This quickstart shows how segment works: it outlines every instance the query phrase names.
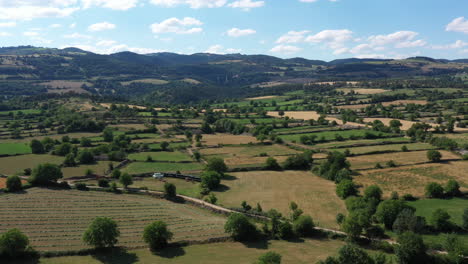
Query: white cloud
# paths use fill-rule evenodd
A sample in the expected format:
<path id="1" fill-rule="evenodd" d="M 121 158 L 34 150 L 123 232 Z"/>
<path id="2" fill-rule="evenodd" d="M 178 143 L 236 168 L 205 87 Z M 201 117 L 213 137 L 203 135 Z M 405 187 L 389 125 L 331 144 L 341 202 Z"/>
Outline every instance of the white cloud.
<path id="1" fill-rule="evenodd" d="M 66 17 L 80 9 L 78 8 L 62 8 L 42 6 L 28 6 L 6 7 L 2 7 L 0 4 L 0 16 L 2 19 L 21 20 L 30 20 L 36 18 L 61 17 Z"/>
<path id="2" fill-rule="evenodd" d="M 320 1 L 318 0 L 299 0 L 299 2 L 308 3 L 314 3 Z M 328 0 L 331 2 L 336 2 L 339 0 Z"/>
<path id="3" fill-rule="evenodd" d="M 48 27 L 53 28 L 60 28 L 63 26 L 60 24 L 52 24 Z"/>
<path id="4" fill-rule="evenodd" d="M 16 22 L 2 22 L 4 23 L 0 23 L 0 28 L 7 28 L 16 27 L 17 23 L 16 25 Z"/>
<path id="5" fill-rule="evenodd" d="M 398 43 L 394 46 L 397 48 L 409 48 L 422 47 L 427 45 L 427 42 L 423 40 L 416 40 L 414 41 L 407 41 L 399 43 Z"/>
<path id="6" fill-rule="evenodd" d="M 457 40 L 455 43 L 444 45 L 435 45 L 431 47 L 433 49 L 440 50 L 457 49 L 462 48 L 466 46 L 468 46 L 468 42 L 465 42 L 461 40 Z"/>
<path id="7" fill-rule="evenodd" d="M 97 47 L 92 45 L 84 44 L 72 44 L 68 45 L 64 45 L 59 48 L 74 47 L 87 51 L 88 51 L 99 54 L 110 54 L 119 52 L 128 51 L 140 54 L 145 54 L 152 53 L 162 52 L 166 51 L 164 50 L 155 49 L 151 48 L 131 47 L 125 44 L 117 44 L 110 46 L 106 47 L 100 46 L 102 47 Z"/>
<path id="8" fill-rule="evenodd" d="M 463 33 L 468 34 L 468 19 L 467 21 L 464 17 L 460 17 L 453 20 L 453 21 L 446 26 L 446 31 L 460 32 Z"/>
<path id="9" fill-rule="evenodd" d="M 28 37 L 32 37 L 39 36 L 39 33 L 38 32 L 28 31 L 27 32 L 23 32 L 23 35 Z"/>
<path id="10" fill-rule="evenodd" d="M 305 37 L 305 33 L 306 34 L 310 32 L 306 30 L 302 31 L 290 31 L 284 35 L 277 39 L 276 43 L 280 44 L 289 43 L 298 43 L 303 41 Z"/>
<path id="11" fill-rule="evenodd" d="M 111 30 L 116 28 L 116 25 L 108 22 L 100 22 L 102 23 L 98 23 L 90 25 L 88 28 L 89 31 L 94 32 L 106 30 Z"/>
<path id="12" fill-rule="evenodd" d="M 91 36 L 78 33 L 71 33 L 73 34 L 68 34 L 63 36 L 64 38 L 75 39 L 89 39 L 93 38 Z"/>
<path id="13" fill-rule="evenodd" d="M 407 42 L 413 40 L 418 34 L 417 32 L 409 31 L 399 31 L 394 33 L 386 35 L 375 35 L 368 38 L 368 41 L 369 39 L 371 45 L 376 46 L 381 46 L 390 44 L 394 44 L 403 42 Z"/>
<path id="14" fill-rule="evenodd" d="M 0 37 L 6 37 L 11 36 L 11 34 L 7 32 L 0 32 Z"/>
<path id="15" fill-rule="evenodd" d="M 251 29 L 245 29 L 233 28 L 227 31 L 227 35 L 231 37 L 240 37 L 255 34 L 256 32 L 255 30 Z"/>
<path id="16" fill-rule="evenodd" d="M 122 11 L 130 9 L 136 7 L 136 6 L 139 1 L 140 0 L 81 0 L 83 8 L 89 8 L 94 6 L 112 9 L 115 10 L 120 10 Z"/>
<path id="17" fill-rule="evenodd" d="M 382 54 L 359 54 L 353 57 L 356 57 L 354 58 L 365 59 L 387 59 L 388 57 L 386 55 Z"/>
<path id="18" fill-rule="evenodd" d="M 117 42 L 112 40 L 103 40 L 98 42 L 97 41 L 96 46 L 100 46 L 107 47 L 112 46 L 116 44 L 117 44 Z"/>
<path id="19" fill-rule="evenodd" d="M 349 30 L 345 29 L 340 29 L 342 30 L 324 30 L 314 35 L 308 36 L 305 40 L 306 42 L 315 43 L 324 43 L 329 46 L 329 47 L 334 49 L 338 49 L 343 47 L 344 43 L 352 39 L 353 32 Z"/>
<path id="20" fill-rule="evenodd" d="M 174 7 L 180 5 L 188 5 L 192 8 L 194 9 L 203 8 L 216 8 L 224 6 L 227 2 L 227 0 L 151 0 L 151 3 L 155 5 L 167 7 Z"/>
<path id="21" fill-rule="evenodd" d="M 153 23 L 150 27 L 153 33 L 158 34 L 165 33 L 188 34 L 199 33 L 203 31 L 203 30 L 200 26 L 204 24 L 200 21 L 191 17 L 187 17 L 180 19 L 174 17 L 165 20 L 159 23 Z"/>
<path id="22" fill-rule="evenodd" d="M 303 49 L 296 46 L 289 45 L 285 45 L 281 44 L 274 47 L 269 51 L 274 53 L 289 54 L 293 54 L 301 51 Z"/>
<path id="23" fill-rule="evenodd" d="M 349 49 L 345 47 L 344 47 L 342 48 L 341 48 L 334 50 L 333 55 L 339 55 L 347 53 L 349 53 Z"/>
<path id="24" fill-rule="evenodd" d="M 74 29 L 75 28 L 77 24 L 75 23 L 73 23 L 69 25 L 69 28 Z"/>
<path id="25" fill-rule="evenodd" d="M 255 8 L 263 7 L 265 4 L 265 2 L 263 1 L 242 0 L 241 0 L 239 0 L 228 4 L 229 7 L 236 8 L 240 8 L 245 11 L 249 11 L 250 9 Z"/>
<path id="26" fill-rule="evenodd" d="M 227 48 L 226 50 L 222 45 L 216 44 L 218 45 L 213 45 L 208 48 L 205 52 L 207 53 L 216 54 L 237 53 L 241 52 L 241 49 Z"/>

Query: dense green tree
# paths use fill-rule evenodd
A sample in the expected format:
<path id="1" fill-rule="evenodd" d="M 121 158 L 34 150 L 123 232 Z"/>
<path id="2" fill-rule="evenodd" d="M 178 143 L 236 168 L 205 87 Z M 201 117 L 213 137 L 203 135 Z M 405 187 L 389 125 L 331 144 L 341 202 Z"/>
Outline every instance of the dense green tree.
<path id="1" fill-rule="evenodd" d="M 144 241 L 149 244 L 150 249 L 153 251 L 159 250 L 167 246 L 169 241 L 172 239 L 173 235 L 169 230 L 165 222 L 160 221 L 156 221 L 147 226 L 144 230 L 143 237 Z"/>
<path id="2" fill-rule="evenodd" d="M 458 238 L 457 234 L 453 233 L 451 234 L 447 234 L 443 245 L 444 249 L 447 251 L 449 260 L 451 261 L 451 263 L 457 264 L 461 264 L 466 263 L 464 259 L 464 255 L 465 255 L 468 249 L 466 245 Z"/>
<path id="3" fill-rule="evenodd" d="M 121 174 L 119 178 L 119 182 L 125 187 L 123 188 L 127 188 L 128 186 L 133 184 L 133 180 L 132 176 L 127 173 L 122 173 L 124 174 Z"/>
<path id="4" fill-rule="evenodd" d="M 21 191 L 23 188 L 21 180 L 17 175 L 12 175 L 7 178 L 6 183 L 7 190 L 10 192 L 14 192 Z"/>
<path id="5" fill-rule="evenodd" d="M 378 201 L 382 200 L 382 190 L 376 185 L 371 185 L 366 188 L 364 192 L 364 198 L 369 200 L 370 199 L 374 199 Z"/>
<path id="6" fill-rule="evenodd" d="M 440 184 L 433 182 L 429 183 L 428 183 L 425 188 L 425 195 L 429 198 L 442 198 L 444 195 L 444 191 L 443 187 Z"/>
<path id="7" fill-rule="evenodd" d="M 424 229 L 426 225 L 426 222 L 424 217 L 417 216 L 414 214 L 414 210 L 408 209 L 403 209 L 397 217 L 393 225 L 392 229 L 398 234 L 400 234 L 409 231 L 416 233 L 421 233 Z"/>
<path id="8" fill-rule="evenodd" d="M 33 139 L 30 144 L 31 149 L 33 154 L 41 154 L 45 153 L 45 149 L 43 145 L 39 140 L 35 139 Z"/>
<path id="9" fill-rule="evenodd" d="M 269 157 L 266 161 L 265 170 L 279 171 L 283 169 L 281 167 L 275 158 L 271 157 Z"/>
<path id="10" fill-rule="evenodd" d="M 282 257 L 281 256 L 281 255 L 275 252 L 268 252 L 259 257 L 258 262 L 257 260 L 256 264 L 281 264 Z"/>
<path id="11" fill-rule="evenodd" d="M 308 170 L 310 169 L 313 162 L 312 155 L 309 151 L 304 153 L 295 155 L 288 157 L 284 163 L 283 164 L 283 169 L 288 170 Z"/>
<path id="12" fill-rule="evenodd" d="M 77 158 L 79 162 L 79 163 L 84 164 L 91 164 L 95 162 L 94 155 L 89 151 L 85 150 L 80 152 L 79 153 Z"/>
<path id="13" fill-rule="evenodd" d="M 452 179 L 448 181 L 444 189 L 447 196 L 452 197 L 460 196 L 461 195 L 460 186 L 458 182 Z"/>
<path id="14" fill-rule="evenodd" d="M 464 211 L 464 212 L 462 216 L 462 228 L 465 228 L 463 229 L 468 230 L 468 209 L 467 207 Z"/>
<path id="15" fill-rule="evenodd" d="M 238 213 L 234 213 L 229 216 L 224 228 L 225 228 L 225 232 L 230 234 L 232 238 L 238 241 L 249 241 L 254 240 L 258 238 L 258 231 L 255 225 L 249 221 L 249 220 L 245 215 Z"/>
<path id="16" fill-rule="evenodd" d="M 293 228 L 295 233 L 301 237 L 305 237 L 312 236 L 314 233 L 315 229 L 315 225 L 311 216 L 307 215 L 300 215 L 293 223 Z"/>
<path id="17" fill-rule="evenodd" d="M 172 199 L 176 198 L 177 195 L 176 190 L 176 186 L 174 184 L 166 182 L 164 185 L 164 194 L 167 199 Z"/>
<path id="18" fill-rule="evenodd" d="M 337 176 L 341 170 L 349 170 L 350 166 L 350 164 L 347 160 L 345 154 L 340 152 L 335 151 L 330 153 L 329 153 L 327 157 L 327 160 L 321 164 L 318 170 L 318 173 L 323 177 L 330 180 L 336 181 Z"/>
<path id="19" fill-rule="evenodd" d="M 83 147 L 90 147 L 92 146 L 92 142 L 89 138 L 83 137 L 82 137 L 80 141 L 80 146 Z"/>
<path id="20" fill-rule="evenodd" d="M 0 237 L 0 257 L 3 255 L 11 258 L 15 258 L 20 256 L 24 254 L 27 250 L 29 246 L 29 240 L 27 236 L 22 233 L 19 229 L 11 229 L 4 233 Z"/>
<path id="21" fill-rule="evenodd" d="M 97 248 L 112 247 L 118 242 L 118 238 L 121 232 L 118 230 L 117 223 L 113 220 L 109 218 L 105 217 L 98 217 L 94 219 L 85 232 L 83 236 L 83 240 L 87 245 L 93 246 Z"/>
<path id="22" fill-rule="evenodd" d="M 66 155 L 63 164 L 66 167 L 73 167 L 77 165 L 75 159 L 75 155 L 72 153 L 70 153 Z"/>
<path id="23" fill-rule="evenodd" d="M 115 179 L 119 179 L 121 175 L 121 171 L 118 169 L 114 169 L 113 171 L 112 169 L 111 177 Z"/>
<path id="24" fill-rule="evenodd" d="M 374 262 L 372 258 L 363 250 L 356 246 L 352 244 L 348 244 L 339 249 L 337 261 L 341 264 L 374 264 Z"/>
<path id="25" fill-rule="evenodd" d="M 34 168 L 30 177 L 29 178 L 29 182 L 34 185 L 47 185 L 51 183 L 55 182 L 63 177 L 62 171 L 61 171 L 60 167 L 54 164 L 44 163 L 46 164 L 41 164 Z"/>
<path id="26" fill-rule="evenodd" d="M 278 228 L 280 238 L 283 239 L 288 240 L 294 238 L 295 235 L 293 227 L 290 222 L 286 221 L 279 224 L 279 230 Z"/>
<path id="27" fill-rule="evenodd" d="M 205 169 L 205 171 L 213 171 L 218 173 L 222 175 L 229 169 L 222 158 L 215 157 L 217 158 L 212 158 L 208 160 Z"/>
<path id="28" fill-rule="evenodd" d="M 404 201 L 398 200 L 387 200 L 382 202 L 378 205 L 375 215 L 377 221 L 384 224 L 387 229 L 392 229 L 393 225 L 393 224 L 400 213 L 405 209 L 415 210 L 411 207 L 407 205 Z"/>
<path id="29" fill-rule="evenodd" d="M 436 150 L 431 150 L 427 151 L 427 157 L 430 162 L 440 162 L 440 161 L 442 157 L 442 156 L 440 152 Z"/>
<path id="30" fill-rule="evenodd" d="M 354 196 L 358 194 L 358 190 L 357 187 L 352 180 L 343 180 L 337 184 L 336 188 L 336 192 L 337 196 L 343 199 L 345 199 L 350 196 Z"/>
<path id="31" fill-rule="evenodd" d="M 214 171 L 206 171 L 202 173 L 201 178 L 201 183 L 202 187 L 207 189 L 209 190 L 213 190 L 219 187 L 221 180 L 221 175 L 218 173 Z"/>
<path id="32" fill-rule="evenodd" d="M 411 232 L 405 232 L 399 236 L 397 240 L 398 244 L 395 247 L 395 253 L 397 257 L 397 262 L 400 264 L 428 263 L 426 261 L 427 259 L 426 248 L 421 237 Z"/>
<path id="33" fill-rule="evenodd" d="M 436 209 L 432 214 L 430 219 L 430 223 L 434 228 L 435 230 L 442 231 L 448 231 L 452 228 L 452 223 L 449 221 L 451 217 L 446 210 L 442 209 Z"/>
<path id="34" fill-rule="evenodd" d="M 112 142 L 114 138 L 113 131 L 111 128 L 108 127 L 103 130 L 103 138 L 105 142 Z"/>
<path id="35" fill-rule="evenodd" d="M 74 151 L 74 146 L 70 143 L 66 142 L 59 145 L 55 146 L 53 153 L 55 155 L 61 156 L 65 156 L 70 153 Z"/>

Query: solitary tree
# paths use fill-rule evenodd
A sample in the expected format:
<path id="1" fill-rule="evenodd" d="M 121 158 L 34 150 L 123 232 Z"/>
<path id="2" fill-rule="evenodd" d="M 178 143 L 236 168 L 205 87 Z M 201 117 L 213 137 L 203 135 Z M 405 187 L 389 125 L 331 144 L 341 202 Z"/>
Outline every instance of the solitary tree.
<path id="1" fill-rule="evenodd" d="M 9 192 L 16 192 L 22 190 L 22 184 L 21 180 L 18 176 L 14 175 L 10 176 L 9 176 L 6 181 L 6 186 Z"/>
<path id="2" fill-rule="evenodd" d="M 432 214 L 430 219 L 430 223 L 436 230 L 441 231 L 449 231 L 452 225 L 449 221 L 451 217 L 446 210 L 442 209 L 436 209 Z"/>
<path id="3" fill-rule="evenodd" d="M 253 240 L 257 238 L 258 232 L 255 225 L 250 222 L 248 218 L 244 215 L 239 213 L 234 213 L 229 216 L 224 228 L 225 228 L 225 232 L 230 234 L 232 238 L 233 238 L 237 241 L 248 241 Z"/>
<path id="4" fill-rule="evenodd" d="M 443 188 L 440 184 L 433 182 L 429 183 L 428 183 L 425 188 L 425 195 L 429 198 L 442 198 L 444 194 L 444 192 Z"/>
<path id="5" fill-rule="evenodd" d="M 169 143 L 165 141 L 161 143 L 160 144 L 161 150 L 163 151 L 167 151 L 169 146 Z"/>
<path id="6" fill-rule="evenodd" d="M 29 178 L 29 182 L 34 185 L 47 185 L 54 182 L 63 177 L 62 171 L 61 171 L 60 167 L 54 164 L 44 163 L 46 164 L 41 164 L 36 167 L 32 172 L 32 174 Z"/>
<path id="7" fill-rule="evenodd" d="M 29 245 L 29 240 L 27 236 L 22 233 L 19 229 L 11 229 L 0 236 L 0 256 L 3 255 L 8 257 L 13 258 L 20 256 L 25 253 Z"/>
<path id="8" fill-rule="evenodd" d="M 97 248 L 112 247 L 118 242 L 118 238 L 121 232 L 118 230 L 117 223 L 113 220 L 109 218 L 103 217 L 96 217 L 85 232 L 83 236 L 83 240 L 87 245 L 93 246 Z"/>
<path id="9" fill-rule="evenodd" d="M 461 195 L 460 186 L 458 182 L 452 179 L 448 181 L 445 187 L 445 192 L 447 196 L 454 197 Z"/>
<path id="10" fill-rule="evenodd" d="M 33 154 L 41 154 L 45 153 L 45 150 L 43 145 L 39 140 L 35 139 L 33 139 L 30 144 L 31 149 Z"/>
<path id="11" fill-rule="evenodd" d="M 343 180 L 339 183 L 338 184 L 336 188 L 336 193 L 340 198 L 345 199 L 350 196 L 352 196 L 357 195 L 358 191 L 357 187 L 353 182 L 352 180 L 346 180 Z"/>
<path id="12" fill-rule="evenodd" d="M 440 161 L 442 157 L 442 156 L 440 152 L 436 150 L 431 150 L 427 151 L 427 157 L 430 162 L 440 162 Z"/>
<path id="13" fill-rule="evenodd" d="M 304 237 L 311 236 L 314 232 L 315 225 L 311 216 L 307 215 L 302 215 L 297 218 L 297 220 L 293 222 L 293 228 L 296 234 L 302 237 Z"/>
<path id="14" fill-rule="evenodd" d="M 129 187 L 128 186 L 133 184 L 133 181 L 132 176 L 127 173 L 124 173 L 120 176 L 119 181 L 124 187 L 125 188 Z"/>
<path id="15" fill-rule="evenodd" d="M 397 257 L 398 263 L 402 264 L 425 263 L 427 257 L 426 252 L 426 248 L 421 237 L 411 232 L 406 232 L 399 236 L 397 240 L 398 244 L 396 245 L 395 252 Z"/>
<path id="16" fill-rule="evenodd" d="M 222 175 L 223 174 L 227 171 L 228 167 L 227 166 L 222 158 L 213 158 L 209 159 L 205 169 L 207 171 L 213 171 L 218 173 Z"/>
<path id="17" fill-rule="evenodd" d="M 174 184 L 165 182 L 167 183 L 164 184 L 164 193 L 166 198 L 169 199 L 173 199 L 177 196 L 176 191 L 176 186 Z"/>
<path id="18" fill-rule="evenodd" d="M 204 172 L 201 177 L 201 183 L 202 187 L 208 189 L 208 190 L 212 190 L 218 188 L 220 184 L 221 180 L 221 175 L 218 173 L 214 171 L 206 171 L 208 172 Z"/>
<path id="19" fill-rule="evenodd" d="M 166 223 L 165 223 L 161 221 L 156 221 L 147 226 L 144 230 L 143 237 L 144 241 L 149 244 L 150 250 L 155 251 L 161 249 L 167 246 L 168 245 L 168 241 L 172 239 L 173 235 L 168 229 Z"/>
<path id="20" fill-rule="evenodd" d="M 121 171 L 118 169 L 114 169 L 111 174 L 112 178 L 117 179 L 119 179 L 121 175 Z"/>

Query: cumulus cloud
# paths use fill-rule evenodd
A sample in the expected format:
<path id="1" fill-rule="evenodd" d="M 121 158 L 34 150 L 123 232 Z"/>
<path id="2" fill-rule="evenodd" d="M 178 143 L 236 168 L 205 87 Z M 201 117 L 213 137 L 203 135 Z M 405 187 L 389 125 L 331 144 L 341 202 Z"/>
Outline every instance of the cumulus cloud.
<path id="1" fill-rule="evenodd" d="M 307 30 L 302 31 L 290 31 L 284 35 L 277 39 L 276 43 L 280 44 L 289 43 L 297 43 L 302 42 L 305 38 L 305 34 L 309 33 L 310 32 Z"/>
<path id="2" fill-rule="evenodd" d="M 6 37 L 11 36 L 11 34 L 7 32 L 0 32 L 0 37 Z"/>
<path id="3" fill-rule="evenodd" d="M 2 22 L 4 23 L 0 23 L 0 28 L 7 28 L 16 27 L 16 22 Z"/>
<path id="4" fill-rule="evenodd" d="M 216 54 L 237 53 L 241 52 L 241 49 L 227 48 L 226 50 L 222 45 L 216 44 L 218 45 L 213 45 L 208 48 L 205 52 L 207 53 Z"/>
<path id="5" fill-rule="evenodd" d="M 376 46 L 381 46 L 390 44 L 394 44 L 404 42 L 408 42 L 414 39 L 418 34 L 417 32 L 409 31 L 399 31 L 394 33 L 386 35 L 374 35 L 369 37 L 368 40 L 369 40 L 371 45 Z"/>
<path id="6" fill-rule="evenodd" d="M 96 46 L 105 47 L 109 47 L 114 45 L 118 43 L 117 42 L 113 40 L 102 40 L 98 42 L 97 41 Z"/>
<path id="7" fill-rule="evenodd" d="M 151 0 L 150 2 L 155 5 L 159 6 L 168 7 L 174 7 L 180 5 L 189 5 L 191 9 L 192 8 L 194 9 L 205 8 L 216 8 L 224 6 L 227 2 L 227 0 Z"/>
<path id="8" fill-rule="evenodd" d="M 334 49 L 338 49 L 343 47 L 344 43 L 352 39 L 353 32 L 349 30 L 345 29 L 340 29 L 342 30 L 324 30 L 314 35 L 308 36 L 305 40 L 306 42 L 315 43 L 324 43 L 329 46 L 329 47 Z"/>
<path id="9" fill-rule="evenodd" d="M 284 54 L 293 54 L 302 51 L 302 48 L 295 46 L 289 45 L 285 45 L 281 44 L 274 47 L 270 50 L 270 52 Z"/>
<path id="10" fill-rule="evenodd" d="M 427 45 L 427 42 L 423 40 L 416 40 L 414 41 L 406 41 L 399 43 L 398 43 L 394 46 L 397 48 L 411 48 L 422 47 Z"/>
<path id="11" fill-rule="evenodd" d="M 467 21 L 464 17 L 460 17 L 455 19 L 446 26 L 446 31 L 459 32 L 463 33 L 468 34 L 468 19 Z"/>
<path id="12" fill-rule="evenodd" d="M 115 10 L 127 10 L 136 7 L 136 6 L 139 1 L 140 0 L 81 0 L 83 9 L 84 8 L 89 8 L 94 6 L 98 7 L 107 8 Z"/>
<path id="13" fill-rule="evenodd" d="M 91 36 L 78 33 L 71 33 L 73 34 L 68 34 L 63 36 L 64 38 L 73 39 L 89 39 L 93 38 Z"/>
<path id="14" fill-rule="evenodd" d="M 255 34 L 256 32 L 255 30 L 251 29 L 245 29 L 233 28 L 227 31 L 227 35 L 231 37 L 240 37 Z"/>
<path id="15" fill-rule="evenodd" d="M 434 45 L 431 47 L 432 49 L 441 50 L 457 49 L 462 48 L 468 46 L 468 42 L 465 42 L 461 40 L 457 40 L 457 41 L 451 44 L 443 45 Z"/>
<path id="16" fill-rule="evenodd" d="M 248 11 L 253 8 L 257 8 L 262 7 L 265 5 L 265 1 L 261 1 L 243 0 L 239 0 L 228 4 L 229 7 L 234 8 L 239 8 L 245 11 Z"/>
<path id="17" fill-rule="evenodd" d="M 314 3 L 320 1 L 318 0 L 299 0 L 299 2 L 308 3 Z M 339 0 L 328 0 L 328 1 L 332 2 L 336 2 Z"/>
<path id="18" fill-rule="evenodd" d="M 23 35 L 28 37 L 32 37 L 39 36 L 39 33 L 38 32 L 30 31 L 25 31 L 27 32 L 23 32 Z"/>
<path id="19" fill-rule="evenodd" d="M 48 27 L 53 28 L 60 28 L 63 26 L 60 24 L 52 24 Z"/>
<path id="20" fill-rule="evenodd" d="M 62 48 L 73 47 L 81 49 L 87 51 L 99 54 L 110 54 L 119 52 L 128 51 L 140 54 L 145 54 L 152 53 L 163 52 L 166 50 L 162 50 L 150 48 L 132 47 L 125 44 L 118 44 L 114 43 L 114 45 L 108 46 L 102 46 L 98 47 L 94 45 L 86 44 L 74 44 L 64 45 L 59 48 Z"/>
<path id="21" fill-rule="evenodd" d="M 94 32 L 106 30 L 111 30 L 116 28 L 116 25 L 108 22 L 100 22 L 102 23 L 98 23 L 90 25 L 88 28 L 89 31 Z"/>
<path id="22" fill-rule="evenodd" d="M 191 17 L 187 17 L 180 19 L 174 17 L 165 20 L 159 23 L 155 23 L 150 26 L 153 33 L 158 34 L 164 33 L 187 34 L 201 33 L 203 30 L 200 26 L 204 24 L 196 19 Z"/>

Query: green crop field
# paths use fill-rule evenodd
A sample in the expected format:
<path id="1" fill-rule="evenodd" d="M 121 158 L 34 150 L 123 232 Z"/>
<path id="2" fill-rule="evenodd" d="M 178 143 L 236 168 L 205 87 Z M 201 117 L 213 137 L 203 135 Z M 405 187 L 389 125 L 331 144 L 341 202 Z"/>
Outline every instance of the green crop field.
<path id="1" fill-rule="evenodd" d="M 173 151 L 175 152 L 148 152 L 134 153 L 129 155 L 128 158 L 131 160 L 142 161 L 146 161 L 148 156 L 150 156 L 153 160 L 160 161 L 172 161 L 176 162 L 185 161 L 192 161 L 192 159 L 188 154 L 177 151 Z"/>
<path id="2" fill-rule="evenodd" d="M 357 147 L 347 148 L 348 149 L 350 150 L 352 154 L 364 154 L 368 153 L 392 151 L 397 152 L 401 151 L 402 147 L 405 146 L 407 147 L 409 151 L 426 150 L 433 149 L 437 148 L 427 143 L 413 143 L 411 144 L 391 144 L 383 145 L 371 146 Z M 332 151 L 337 151 L 342 152 L 346 150 L 346 148 L 341 148 L 337 149 L 329 149 Z"/>
<path id="3" fill-rule="evenodd" d="M 200 163 L 175 163 L 153 162 L 135 162 L 130 164 L 121 171 L 126 172 L 133 174 L 137 174 L 157 172 L 174 172 L 179 171 L 183 172 L 198 171 L 203 169 L 204 165 Z"/>
<path id="4" fill-rule="evenodd" d="M 224 217 L 217 216 L 192 206 L 170 202 L 165 200 L 138 195 L 115 194 L 102 192 L 67 190 L 56 190 L 33 188 L 22 194 L 6 194 L 0 195 L 0 233 L 12 228 L 19 228 L 28 236 L 33 247 L 40 251 L 55 251 L 76 250 L 88 248 L 82 241 L 82 235 L 89 224 L 95 217 L 102 216 L 109 217 L 115 220 L 118 224 L 121 234 L 118 245 L 129 247 L 143 246 L 142 233 L 145 226 L 154 221 L 159 220 L 165 221 L 174 235 L 174 241 L 191 240 L 203 240 L 209 238 L 226 236 L 223 228 L 225 221 Z"/>
<path id="5" fill-rule="evenodd" d="M 169 140 L 167 141 L 169 144 L 169 149 L 178 149 L 185 148 L 190 146 L 190 143 L 188 142 L 170 142 Z M 153 144 L 149 144 L 149 148 L 152 150 L 156 150 L 157 151 L 161 150 L 161 143 L 157 143 Z"/>
<path id="6" fill-rule="evenodd" d="M 10 155 L 25 154 L 29 154 L 31 153 L 31 149 L 28 143 L 0 143 L 0 155 Z"/>
<path id="7" fill-rule="evenodd" d="M 15 115 L 21 112 L 21 113 L 26 114 L 37 114 L 41 113 L 41 110 L 37 109 L 25 109 L 23 110 L 6 111 L 0 111 L 0 116 L 7 115 L 9 115 L 11 113 Z"/>
<path id="8" fill-rule="evenodd" d="M 49 155 L 45 154 L 41 155 L 30 154 L 28 155 L 22 155 L 18 156 L 4 157 L 0 158 L 0 173 L 7 175 L 12 175 L 16 173 L 23 173 L 24 169 L 30 168 L 32 169 L 40 164 L 47 163 L 57 164 L 58 165 L 62 163 L 64 159 L 64 157 Z"/>
<path id="9" fill-rule="evenodd" d="M 381 135 L 386 136 L 389 134 L 368 130 L 364 130 L 358 129 L 356 130 L 331 131 L 321 132 L 302 134 L 297 134 L 283 135 L 279 136 L 284 140 L 289 141 L 294 141 L 299 142 L 301 137 L 304 136 L 311 136 L 313 135 L 317 137 L 316 140 L 318 140 L 322 138 L 322 136 L 325 140 L 330 141 L 335 140 L 337 134 L 341 136 L 345 139 L 349 139 L 351 137 L 362 137 L 367 133 L 369 133 L 373 135 Z"/>

